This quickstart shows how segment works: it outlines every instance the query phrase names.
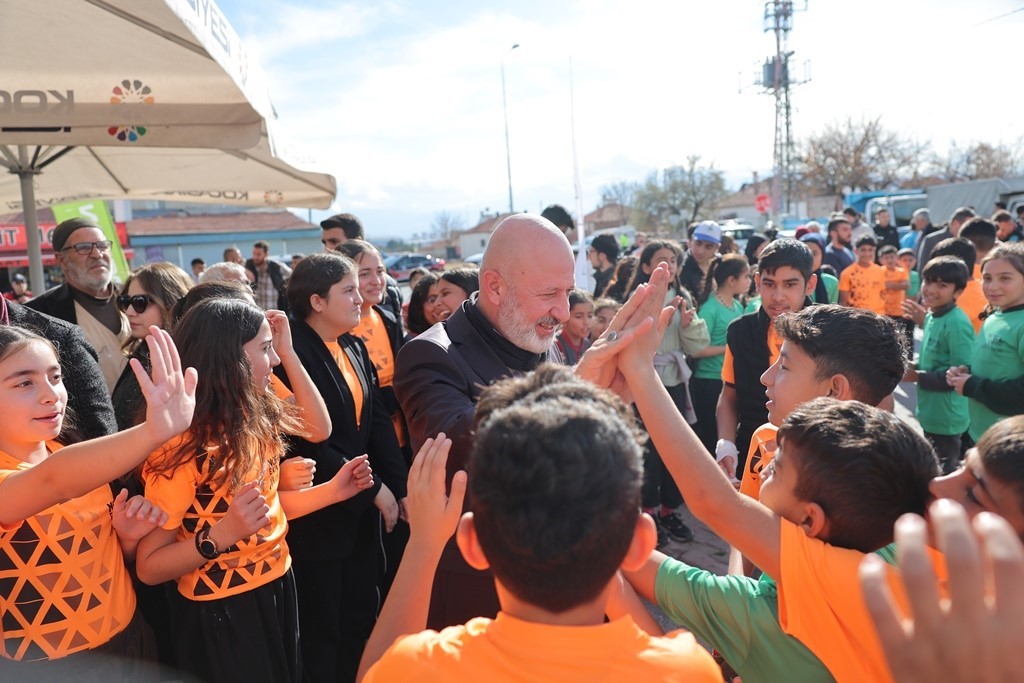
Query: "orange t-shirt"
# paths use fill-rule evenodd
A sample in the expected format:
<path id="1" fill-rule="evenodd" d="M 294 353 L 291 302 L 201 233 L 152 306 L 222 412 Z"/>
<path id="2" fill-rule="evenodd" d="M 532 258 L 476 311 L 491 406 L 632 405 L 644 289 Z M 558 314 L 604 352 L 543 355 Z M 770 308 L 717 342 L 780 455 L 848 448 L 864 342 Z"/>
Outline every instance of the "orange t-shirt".
<path id="1" fill-rule="evenodd" d="M 109 506 L 113 501 L 110 486 L 104 485 L 87 494 L 53 506 L 9 527 L 0 527 L 0 634 L 3 644 L 2 657 L 23 661 L 54 659 L 102 646 L 127 626 L 136 611 L 136 597 L 112 523 Z M 29 469 L 33 466 L 0 451 L 0 495 L 4 495 L 2 483 L 15 472 Z M 52 453 L 61 446 L 51 442 L 47 446 Z"/>
<path id="2" fill-rule="evenodd" d="M 392 385 L 395 371 L 395 359 L 387 329 L 379 313 L 371 307 L 369 314 L 361 316 L 360 323 L 349 333 L 360 338 L 365 344 L 371 359 L 376 369 L 380 386 L 383 387 Z"/>
<path id="3" fill-rule="evenodd" d="M 326 341 L 325 344 L 338 367 L 349 389 L 353 396 L 356 425 L 360 424 L 364 398 L 362 385 L 350 359 L 337 341 Z"/>
<path id="4" fill-rule="evenodd" d="M 769 365 L 773 364 L 777 361 L 781 351 L 781 347 L 784 341 L 774 328 L 774 324 L 770 323 L 768 329 L 766 342 L 769 350 Z M 729 384 L 735 384 L 734 361 L 731 349 L 727 344 L 723 360 L 723 364 L 721 376 L 722 381 Z"/>
<path id="5" fill-rule="evenodd" d="M 761 471 L 773 460 L 777 447 L 777 427 L 769 422 L 757 428 L 752 437 L 744 471 L 741 476 L 740 492 L 758 501 L 761 484 Z"/>
<path id="6" fill-rule="evenodd" d="M 628 617 L 593 626 L 562 626 L 523 621 L 500 611 L 495 619 L 476 618 L 461 626 L 449 627 L 440 632 L 427 631 L 399 638 L 368 671 L 363 683 L 398 683 L 404 681 L 484 681 L 498 683 L 505 681 L 558 681 L 563 683 L 601 681 L 684 681 L 696 683 L 721 683 L 721 671 L 708 653 L 689 632 L 678 630 L 659 637 L 651 636 L 642 630 Z"/>
<path id="7" fill-rule="evenodd" d="M 883 296 L 885 303 L 885 314 L 891 316 L 902 316 L 903 312 L 902 308 L 902 304 L 906 296 L 906 289 L 885 289 Z M 909 276 L 906 270 L 898 266 L 890 270 L 888 267 L 883 267 L 886 283 L 893 282 L 909 282 Z"/>
<path id="8" fill-rule="evenodd" d="M 284 401 L 290 400 L 294 394 L 284 383 L 284 382 L 275 375 L 272 374 L 270 381 L 270 390 L 280 399 Z"/>
<path id="9" fill-rule="evenodd" d="M 279 457 L 269 462 L 257 465 L 245 481 L 259 481 L 269 509 L 270 524 L 252 536 L 225 549 L 219 557 L 178 578 L 178 590 L 186 598 L 197 601 L 213 600 L 243 593 L 276 580 L 285 574 L 292 563 L 286 542 L 287 522 L 278 497 Z M 234 497 L 226 488 L 203 482 L 210 466 L 211 454 L 203 453 L 174 471 L 169 478 L 152 470 L 152 465 L 168 455 L 184 438 L 179 436 L 151 455 L 143 469 L 147 498 L 169 515 L 164 530 L 177 530 L 176 541 L 193 539 L 196 533 L 212 526 L 225 516 Z"/>
<path id="10" fill-rule="evenodd" d="M 866 608 L 859 579 L 859 566 L 865 554 L 856 550 L 835 547 L 817 539 L 808 537 L 801 527 L 782 519 L 780 549 L 781 575 L 777 583 L 779 622 L 786 633 L 798 639 L 820 659 L 839 683 L 886 683 L 892 680 L 877 632 Z M 889 584 L 900 607 L 908 614 L 906 597 L 896 568 L 888 567 Z M 940 581 L 944 584 L 946 576 L 944 560 L 938 552 L 932 551 L 932 561 Z"/>
<path id="11" fill-rule="evenodd" d="M 983 293 L 980 280 L 976 279 L 968 280 L 966 287 L 957 300 L 957 305 L 966 313 L 974 328 L 976 336 L 979 333 L 984 322 L 979 316 L 988 304 L 988 302 Z"/>
<path id="12" fill-rule="evenodd" d="M 873 263 L 865 267 L 856 262 L 842 271 L 839 281 L 839 292 L 849 294 L 848 306 L 869 310 L 881 315 L 886 315 L 886 303 L 884 298 L 886 277 L 884 267 Z"/>

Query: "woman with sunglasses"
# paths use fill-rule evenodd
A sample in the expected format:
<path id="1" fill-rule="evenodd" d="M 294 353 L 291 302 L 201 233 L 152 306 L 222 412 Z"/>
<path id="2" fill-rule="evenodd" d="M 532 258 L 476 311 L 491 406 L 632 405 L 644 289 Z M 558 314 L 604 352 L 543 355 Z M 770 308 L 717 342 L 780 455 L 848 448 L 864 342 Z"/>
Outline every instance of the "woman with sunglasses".
<path id="1" fill-rule="evenodd" d="M 147 346 L 143 343 L 150 326 L 168 330 L 171 325 L 171 310 L 180 298 L 186 294 L 192 285 L 192 280 L 184 270 L 169 262 L 158 262 L 137 268 L 126 280 L 116 301 L 119 309 L 127 319 L 131 335 L 123 347 L 124 354 L 138 359 L 148 371 L 149 365 Z M 134 425 L 142 419 L 144 406 L 140 389 L 130 366 L 126 366 L 114 387 L 112 401 L 119 432 Z"/>

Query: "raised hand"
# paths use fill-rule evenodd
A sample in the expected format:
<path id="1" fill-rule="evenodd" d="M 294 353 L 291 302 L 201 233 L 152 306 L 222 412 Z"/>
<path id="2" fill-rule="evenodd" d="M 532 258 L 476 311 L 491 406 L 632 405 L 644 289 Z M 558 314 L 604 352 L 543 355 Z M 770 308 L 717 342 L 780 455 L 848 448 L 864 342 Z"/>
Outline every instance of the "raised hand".
<path id="1" fill-rule="evenodd" d="M 948 568 L 948 600 L 940 597 L 936 576 L 926 553 L 927 533 L 925 521 L 916 515 L 903 515 L 896 526 L 900 573 L 911 613 L 905 618 L 893 599 L 886 577 L 887 569 L 878 557 L 870 553 L 861 565 L 861 580 L 866 605 L 876 626 L 893 678 L 899 683 L 941 681 L 948 683 L 1024 681 L 1024 648 L 1020 647 L 1019 625 L 1024 622 L 1024 548 L 1012 527 L 999 516 L 982 512 L 970 523 L 963 508 L 955 502 L 941 499 L 932 505 L 928 515 Z"/>
<path id="2" fill-rule="evenodd" d="M 257 482 L 249 482 L 241 487 L 235 495 L 225 515 L 211 528 L 211 533 L 220 551 L 242 540 L 247 539 L 270 524 L 269 508 Z"/>
<path id="3" fill-rule="evenodd" d="M 272 309 L 266 311 L 266 317 L 271 328 L 273 336 L 272 344 L 274 349 L 278 356 L 283 357 L 292 353 L 293 349 L 291 332 L 287 314 L 279 310 Z"/>
<path id="4" fill-rule="evenodd" d="M 188 368 L 183 374 L 180 358 L 170 334 L 152 325 L 146 340 L 150 352 L 151 370 L 148 376 L 138 359 L 131 359 L 130 363 L 147 404 L 146 427 L 157 442 L 163 442 L 183 432 L 190 426 L 195 406 L 195 394 L 197 382 L 197 374 L 194 368 Z"/>
<path id="5" fill-rule="evenodd" d="M 918 326 L 923 326 L 926 317 L 927 309 L 917 302 L 910 299 L 906 299 L 902 302 L 903 318 L 911 320 Z"/>
<path id="6" fill-rule="evenodd" d="M 650 336 L 657 335 L 656 350 L 675 310 L 672 306 L 664 306 L 668 283 L 668 269 L 663 263 L 654 270 L 648 283 L 639 287 L 617 313 L 606 330 L 585 353 L 576 369 L 579 376 L 601 387 L 610 388 L 620 394 L 624 385 L 615 357 L 624 349 L 632 345 L 635 340 Z"/>
<path id="7" fill-rule="evenodd" d="M 122 488 L 113 502 L 111 512 L 113 528 L 120 538 L 137 541 L 147 534 L 153 529 L 166 523 L 169 515 L 142 495 L 136 495 L 129 499 L 127 489 Z"/>
<path id="8" fill-rule="evenodd" d="M 454 533 L 461 515 L 467 483 L 466 471 L 459 471 L 453 476 L 450 494 L 446 494 L 446 464 L 452 442 L 442 432 L 435 438 L 426 440 L 415 457 L 409 472 L 406 505 L 411 530 L 410 543 L 414 541 L 439 551 Z"/>
<path id="9" fill-rule="evenodd" d="M 347 500 L 361 491 L 372 487 L 374 483 L 371 468 L 368 461 L 368 455 L 365 454 L 347 461 L 332 479 L 331 484 L 335 489 L 339 501 Z"/>

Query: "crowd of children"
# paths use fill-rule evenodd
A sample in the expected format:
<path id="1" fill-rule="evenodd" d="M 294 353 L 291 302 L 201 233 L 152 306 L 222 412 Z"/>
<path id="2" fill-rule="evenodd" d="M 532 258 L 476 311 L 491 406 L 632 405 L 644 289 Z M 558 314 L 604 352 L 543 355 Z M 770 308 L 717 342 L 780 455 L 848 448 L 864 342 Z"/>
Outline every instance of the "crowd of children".
<path id="1" fill-rule="evenodd" d="M 1012 556 L 1024 571 L 1024 426 L 1024 245 L 996 242 L 996 226 L 982 218 L 965 220 L 959 235 L 931 244 L 927 260 L 866 233 L 848 250 L 850 222 L 835 216 L 827 233 L 764 241 L 752 255 L 718 254 L 723 232 L 712 221 L 694 225 L 687 245 L 655 238 L 614 264 L 602 250 L 603 298 L 572 289 L 549 363 L 489 384 L 476 405 L 466 474 L 445 466 L 453 442 L 440 433 L 414 452 L 393 386 L 405 326 L 418 333 L 476 301 L 476 271 L 420 274 L 405 322 L 391 306 L 381 253 L 360 238 L 297 261 L 286 290 L 289 313 L 258 308 L 245 287 L 192 286 L 173 266 L 149 265 L 134 272 L 117 301 L 131 325 L 130 364 L 114 391 L 120 433 L 87 442 L 77 434 L 54 345 L 29 330 L 0 324 L 0 388 L 6 417 L 0 432 L 0 676 L 5 680 L 165 680 L 184 675 L 211 681 L 615 680 L 762 681 L 918 681 L 912 657 L 949 635 L 914 632 L 905 623 L 958 625 L 954 616 L 973 598 L 978 629 L 994 630 L 986 580 L 950 560 L 974 552 L 966 519 L 1003 547 L 1004 569 Z M 492 573 L 502 611 L 439 631 L 424 631 L 435 572 L 451 536 L 471 569 Z M 692 514 L 735 549 L 727 577 L 663 554 L 666 542 L 693 538 L 677 511 L 684 501 Z M 916 382 L 918 432 L 890 411 L 899 382 Z M 990 646 L 992 671 L 1012 671 L 1013 648 Z M 963 661 L 944 651 L 937 675 L 959 682 Z M 638 596 L 658 606 L 681 629 L 664 634 Z M 573 372 L 586 357 L 603 363 L 598 386 Z M 929 509 L 937 542 L 924 547 Z"/>

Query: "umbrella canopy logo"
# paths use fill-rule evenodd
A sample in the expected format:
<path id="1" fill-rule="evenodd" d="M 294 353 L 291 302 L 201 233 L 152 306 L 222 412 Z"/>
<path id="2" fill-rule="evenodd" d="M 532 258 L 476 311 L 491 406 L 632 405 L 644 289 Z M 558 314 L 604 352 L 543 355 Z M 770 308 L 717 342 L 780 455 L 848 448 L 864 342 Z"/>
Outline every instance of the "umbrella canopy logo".
<path id="1" fill-rule="evenodd" d="M 139 80 L 130 80 L 126 79 L 112 89 L 111 104 L 140 103 L 151 104 L 155 101 L 150 87 L 144 84 Z M 108 127 L 108 134 L 123 142 L 135 142 L 149 131 L 146 127 L 139 125 L 121 125 Z"/>

